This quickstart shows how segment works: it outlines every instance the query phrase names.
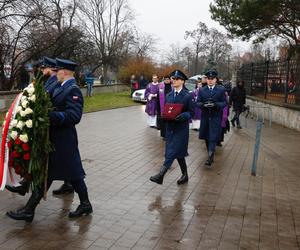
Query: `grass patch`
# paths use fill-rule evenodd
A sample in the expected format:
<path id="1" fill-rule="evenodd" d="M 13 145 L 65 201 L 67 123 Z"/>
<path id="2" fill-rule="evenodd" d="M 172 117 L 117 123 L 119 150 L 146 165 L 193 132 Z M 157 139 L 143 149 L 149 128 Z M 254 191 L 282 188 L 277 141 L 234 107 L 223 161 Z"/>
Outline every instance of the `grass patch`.
<path id="1" fill-rule="evenodd" d="M 91 97 L 84 97 L 84 112 L 91 112 L 105 110 L 116 108 L 126 107 L 135 105 L 139 105 L 139 103 L 133 102 L 129 96 L 130 92 L 128 91 L 123 91 L 125 92 L 109 93 L 101 93 L 95 94 Z M 4 111 L 0 112 L 0 126 L 1 126 L 3 122 L 7 111 Z"/>
<path id="2" fill-rule="evenodd" d="M 84 112 L 91 112 L 105 110 L 116 108 L 126 107 L 135 105 L 139 105 L 139 104 L 131 100 L 129 91 L 123 91 L 125 92 L 109 93 L 103 93 L 95 94 L 91 97 L 85 97 L 84 100 Z"/>

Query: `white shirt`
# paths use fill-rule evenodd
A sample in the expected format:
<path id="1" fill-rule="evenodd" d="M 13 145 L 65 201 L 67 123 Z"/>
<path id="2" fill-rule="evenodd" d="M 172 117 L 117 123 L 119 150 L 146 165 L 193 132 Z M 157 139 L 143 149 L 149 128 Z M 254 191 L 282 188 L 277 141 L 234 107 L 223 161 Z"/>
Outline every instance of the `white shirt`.
<path id="1" fill-rule="evenodd" d="M 61 85 L 62 86 L 68 81 L 72 79 L 76 79 L 73 77 L 70 78 L 62 82 Z"/>
<path id="2" fill-rule="evenodd" d="M 209 90 L 213 90 L 215 86 L 215 85 L 211 86 L 208 86 Z"/>
<path id="3" fill-rule="evenodd" d="M 182 88 L 178 90 L 174 89 L 174 93 L 176 97 L 176 93 L 177 91 L 177 95 L 181 92 Z"/>

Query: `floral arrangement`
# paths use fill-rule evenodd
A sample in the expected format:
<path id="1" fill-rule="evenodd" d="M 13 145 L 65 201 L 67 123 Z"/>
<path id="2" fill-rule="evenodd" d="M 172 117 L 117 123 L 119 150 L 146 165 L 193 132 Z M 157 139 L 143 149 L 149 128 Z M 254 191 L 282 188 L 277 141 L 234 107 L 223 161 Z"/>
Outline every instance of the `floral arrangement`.
<path id="1" fill-rule="evenodd" d="M 50 97 L 45 91 L 40 77 L 33 83 L 24 89 L 22 94 L 20 95 L 12 116 L 4 122 L 9 122 L 9 129 L 7 139 L 7 146 L 9 151 L 8 156 L 8 168 L 14 169 L 15 173 L 30 182 L 33 190 L 38 187 L 41 188 L 45 183 L 47 179 L 48 165 L 48 155 L 51 150 L 51 147 L 49 139 L 49 119 L 48 114 L 51 107 Z"/>

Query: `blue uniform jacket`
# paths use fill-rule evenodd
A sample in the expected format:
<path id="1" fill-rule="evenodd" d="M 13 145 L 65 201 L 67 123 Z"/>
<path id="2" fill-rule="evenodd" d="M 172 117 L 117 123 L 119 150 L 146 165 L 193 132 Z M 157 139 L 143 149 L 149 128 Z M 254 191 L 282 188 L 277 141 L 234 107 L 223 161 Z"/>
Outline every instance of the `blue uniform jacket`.
<path id="1" fill-rule="evenodd" d="M 81 159 L 78 147 L 78 140 L 75 125 L 79 123 L 82 117 L 83 105 L 83 97 L 81 91 L 77 85 L 75 79 L 73 78 L 65 82 L 63 86 L 59 85 L 53 92 L 52 101 L 54 107 L 54 111 L 50 112 L 50 140 L 54 146 L 54 151 L 49 154 L 49 170 L 48 175 L 51 180 L 76 180 L 84 178 L 85 174 L 82 166 Z"/>
<path id="2" fill-rule="evenodd" d="M 223 109 L 226 105 L 225 88 L 216 84 L 212 92 L 210 92 L 208 86 L 203 87 L 199 92 L 196 104 L 200 106 L 202 111 L 201 116 L 201 121 L 199 135 L 199 139 L 204 139 L 209 141 L 218 142 L 220 139 L 222 129 L 221 125 L 222 119 Z M 209 99 L 216 104 L 216 107 L 210 109 L 203 107 L 202 103 L 203 104 L 209 100 Z"/>
<path id="3" fill-rule="evenodd" d="M 165 157 L 169 159 L 183 158 L 188 155 L 189 128 L 189 121 L 193 115 L 194 111 L 192 100 L 192 96 L 187 89 L 183 88 L 178 95 L 174 98 L 174 90 L 166 95 L 166 103 L 180 103 L 184 105 L 183 110 L 181 114 L 182 120 L 180 121 L 166 121 L 166 140 L 165 153 Z"/>
<path id="4" fill-rule="evenodd" d="M 46 81 L 44 85 L 44 90 L 45 88 L 46 92 L 48 92 L 50 96 L 52 96 L 54 89 L 61 83 L 58 83 L 57 76 L 55 75 L 53 75 L 49 77 L 47 81 Z"/>

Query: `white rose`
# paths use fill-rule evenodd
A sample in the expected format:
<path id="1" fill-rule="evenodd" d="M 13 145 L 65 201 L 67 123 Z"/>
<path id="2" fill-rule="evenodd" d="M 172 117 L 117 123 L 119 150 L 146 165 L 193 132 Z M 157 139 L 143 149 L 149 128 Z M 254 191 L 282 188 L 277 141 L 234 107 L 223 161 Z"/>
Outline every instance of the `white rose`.
<path id="1" fill-rule="evenodd" d="M 29 101 L 26 100 L 22 101 L 22 107 L 25 108 L 27 107 L 28 103 L 28 102 Z"/>
<path id="2" fill-rule="evenodd" d="M 25 117 L 27 115 L 26 111 L 23 111 L 23 109 L 20 113 L 21 117 Z"/>
<path id="3" fill-rule="evenodd" d="M 24 112 L 25 112 L 26 115 L 33 113 L 33 110 L 30 108 L 26 108 Z"/>
<path id="4" fill-rule="evenodd" d="M 13 140 L 15 140 L 18 136 L 18 135 L 17 131 L 12 131 L 10 135 Z"/>
<path id="5" fill-rule="evenodd" d="M 27 99 L 31 100 L 29 101 L 35 102 L 36 98 L 36 97 L 37 96 L 33 95 Z"/>
<path id="6" fill-rule="evenodd" d="M 28 87 L 26 87 L 22 90 L 25 91 L 29 90 L 28 89 Z"/>
<path id="7" fill-rule="evenodd" d="M 27 143 L 28 142 L 28 138 L 27 134 L 21 134 L 23 135 L 19 135 L 21 136 L 19 137 L 22 142 Z"/>
<path id="8" fill-rule="evenodd" d="M 17 106 L 16 111 L 16 113 L 19 113 L 23 110 L 21 106 Z"/>
<path id="9" fill-rule="evenodd" d="M 16 127 L 18 123 L 18 120 L 14 119 L 13 119 L 10 124 L 12 127 Z"/>
<path id="10" fill-rule="evenodd" d="M 33 120 L 27 120 L 25 123 L 28 128 L 32 128 L 32 124 L 33 126 L 32 121 Z"/>
<path id="11" fill-rule="evenodd" d="M 24 122 L 20 121 L 19 121 L 16 127 L 20 129 L 21 130 L 22 130 L 25 124 Z"/>
<path id="12" fill-rule="evenodd" d="M 21 98 L 21 104 L 22 102 L 27 100 L 27 97 L 23 95 Z"/>
<path id="13" fill-rule="evenodd" d="M 27 91 L 30 97 L 34 92 L 36 90 L 32 87 L 31 87 L 27 89 Z"/>

